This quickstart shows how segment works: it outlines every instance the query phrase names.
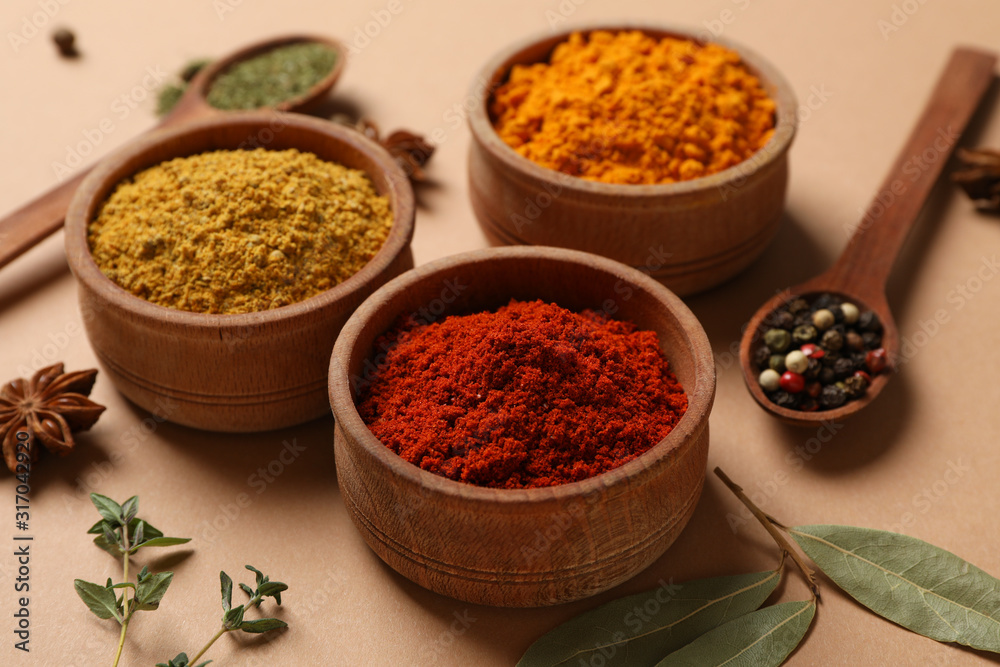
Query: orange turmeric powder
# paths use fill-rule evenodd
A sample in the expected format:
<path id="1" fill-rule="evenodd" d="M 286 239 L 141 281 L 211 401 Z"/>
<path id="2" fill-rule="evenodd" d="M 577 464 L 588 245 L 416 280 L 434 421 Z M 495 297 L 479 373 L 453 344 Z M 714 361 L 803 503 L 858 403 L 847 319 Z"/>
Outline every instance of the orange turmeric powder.
<path id="1" fill-rule="evenodd" d="M 738 54 L 721 46 L 671 38 L 657 39 L 639 31 L 618 32 L 596 31 L 588 34 L 575 33 L 555 48 L 549 62 L 514 66 L 507 81 L 495 91 L 490 110 L 498 135 L 518 153 L 543 166 L 589 180 L 623 184 L 658 184 L 689 180 L 715 173 L 744 161 L 766 144 L 774 133 L 775 106 L 756 77 L 744 66 Z"/>

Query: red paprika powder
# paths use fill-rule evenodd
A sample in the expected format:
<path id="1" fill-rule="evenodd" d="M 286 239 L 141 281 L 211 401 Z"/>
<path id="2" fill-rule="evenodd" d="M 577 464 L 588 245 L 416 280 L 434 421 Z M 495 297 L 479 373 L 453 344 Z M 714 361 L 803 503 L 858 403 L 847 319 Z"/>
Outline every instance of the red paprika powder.
<path id="1" fill-rule="evenodd" d="M 622 465 L 651 448 L 669 433 L 687 409 L 687 397 L 660 351 L 656 334 L 591 311 L 575 313 L 551 303 L 513 301 L 496 311 L 450 317 L 433 324 L 400 323 L 377 342 L 376 347 L 389 350 L 385 363 L 360 398 L 359 413 L 377 438 L 407 461 L 450 479 L 493 488 L 535 488 L 583 480 Z"/>

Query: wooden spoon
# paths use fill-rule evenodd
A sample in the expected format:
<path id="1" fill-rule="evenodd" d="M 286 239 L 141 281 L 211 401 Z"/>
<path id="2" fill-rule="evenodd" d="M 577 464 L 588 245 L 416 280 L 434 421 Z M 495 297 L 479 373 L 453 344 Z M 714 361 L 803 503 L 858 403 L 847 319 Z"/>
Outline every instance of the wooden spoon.
<path id="1" fill-rule="evenodd" d="M 748 388 L 760 406 L 775 416 L 792 424 L 818 426 L 821 422 L 843 419 L 867 406 L 887 384 L 890 369 L 898 364 L 900 343 L 898 333 L 885 294 L 885 284 L 899 250 L 978 104 L 992 81 L 997 54 L 959 47 L 953 53 L 912 133 L 847 246 L 835 264 L 824 273 L 773 297 L 757 310 L 744 332 L 740 348 L 740 361 Z M 883 324 L 882 343 L 890 362 L 885 372 L 876 376 L 864 396 L 835 409 L 807 412 L 780 407 L 769 400 L 760 386 L 752 360 L 752 353 L 766 329 L 764 318 L 793 297 L 833 293 L 856 304 L 862 310 L 873 310 Z"/>
<path id="2" fill-rule="evenodd" d="M 337 53 L 337 58 L 331 71 L 303 95 L 287 100 L 273 108 L 277 111 L 308 111 L 320 103 L 340 76 L 346 57 L 346 49 L 337 41 L 329 38 L 303 35 L 291 35 L 255 43 L 214 62 L 199 72 L 192 80 L 178 104 L 152 131 L 209 115 L 228 113 L 208 105 L 206 96 L 213 81 L 219 74 L 235 63 L 283 45 L 308 41 L 323 44 Z M 65 216 L 74 193 L 92 166 L 81 170 L 72 178 L 11 213 L 0 220 L 0 269 L 14 259 L 63 226 Z"/>

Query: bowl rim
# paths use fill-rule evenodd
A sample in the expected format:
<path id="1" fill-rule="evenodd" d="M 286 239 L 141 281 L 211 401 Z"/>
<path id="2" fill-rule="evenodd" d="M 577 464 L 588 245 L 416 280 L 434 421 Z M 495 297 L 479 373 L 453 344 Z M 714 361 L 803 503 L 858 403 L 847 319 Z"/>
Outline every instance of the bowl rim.
<path id="1" fill-rule="evenodd" d="M 474 140 L 508 168 L 556 187 L 567 187 L 609 197 L 682 195 L 720 188 L 746 178 L 774 163 L 787 153 L 795 136 L 798 122 L 798 103 L 792 86 L 776 67 L 753 50 L 728 38 L 715 36 L 710 40 L 703 39 L 704 32 L 670 24 L 622 21 L 618 22 L 571 25 L 559 31 L 540 33 L 518 41 L 497 53 L 478 71 L 468 93 L 468 98 L 476 101 L 468 116 L 468 123 Z M 521 155 L 503 141 L 495 131 L 487 110 L 488 101 L 509 74 L 510 67 L 527 51 L 543 44 L 554 46 L 576 32 L 589 33 L 597 31 L 621 32 L 637 30 L 655 37 L 672 37 L 689 40 L 700 44 L 714 43 L 736 52 L 752 72 L 761 79 L 765 87 L 773 87 L 777 119 L 774 134 L 764 146 L 743 161 L 724 170 L 691 180 L 658 184 L 624 184 L 593 181 L 542 166 Z"/>
<path id="2" fill-rule="evenodd" d="M 178 331 L 210 332 L 304 319 L 315 311 L 366 289 L 409 248 L 414 231 L 415 199 L 410 181 L 396 161 L 383 147 L 354 130 L 304 115 L 266 110 L 227 112 L 151 133 L 130 142 L 100 161 L 81 183 L 69 205 L 65 223 L 65 245 L 69 267 L 81 284 L 98 293 L 115 307 L 140 320 L 168 323 Z M 307 299 L 273 309 L 246 313 L 220 314 L 193 312 L 156 304 L 132 294 L 105 275 L 96 264 L 90 251 L 88 229 L 92 216 L 117 183 L 127 176 L 113 178 L 126 162 L 180 138 L 195 134 L 210 136 L 213 130 L 222 126 L 242 125 L 259 130 L 276 122 L 330 138 L 349 146 L 369 158 L 385 180 L 393 218 L 389 234 L 376 255 L 358 271 L 339 284 Z M 310 152 L 307 146 L 296 146 L 299 151 Z"/>
<path id="3" fill-rule="evenodd" d="M 338 428 L 350 432 L 365 450 L 385 468 L 413 485 L 444 496 L 460 497 L 463 501 L 491 505 L 551 504 L 590 496 L 631 482 L 686 445 L 693 445 L 699 433 L 707 427 L 716 392 L 715 360 L 707 335 L 692 311 L 670 290 L 644 273 L 614 260 L 581 251 L 545 246 L 510 246 L 474 250 L 438 259 L 405 272 L 377 290 L 355 311 L 344 326 L 334 347 L 329 370 L 329 389 L 331 405 Z M 612 278 L 629 281 L 631 287 L 646 291 L 678 320 L 680 329 L 687 339 L 694 363 L 695 387 L 684 386 L 688 399 L 688 409 L 668 435 L 641 455 L 623 465 L 583 480 L 554 486 L 525 489 L 499 489 L 479 486 L 446 478 L 416 466 L 390 450 L 369 429 L 358 412 L 346 369 L 360 333 L 386 301 L 429 276 L 487 262 L 504 262 L 539 258 L 555 262 L 581 264 L 608 274 Z"/>

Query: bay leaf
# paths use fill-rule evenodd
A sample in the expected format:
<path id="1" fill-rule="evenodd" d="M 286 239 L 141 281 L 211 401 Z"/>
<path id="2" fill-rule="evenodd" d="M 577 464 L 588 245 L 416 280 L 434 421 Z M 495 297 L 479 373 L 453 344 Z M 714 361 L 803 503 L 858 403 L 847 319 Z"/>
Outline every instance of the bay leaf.
<path id="1" fill-rule="evenodd" d="M 781 603 L 746 614 L 728 622 L 702 635 L 679 650 L 672 653 L 658 663 L 656 667 L 774 667 L 782 664 L 790 653 L 797 647 L 808 630 L 815 615 L 815 600 Z"/>
<path id="2" fill-rule="evenodd" d="M 916 538 L 881 530 L 835 525 L 808 525 L 789 529 L 790 534 L 823 572 L 848 594 L 879 615 L 917 633 L 939 641 L 953 642 L 988 651 L 1000 652 L 1000 580 L 994 577 L 950 552 Z"/>
<path id="3" fill-rule="evenodd" d="M 758 608 L 776 587 L 782 575 L 777 570 L 756 573 L 696 580 L 677 585 L 663 583 L 659 589 L 618 599 L 591 610 L 566 622 L 537 640 L 517 663 L 517 667 L 545 667 L 586 664 L 594 657 L 607 667 L 618 665 L 650 665 L 711 629 Z"/>

